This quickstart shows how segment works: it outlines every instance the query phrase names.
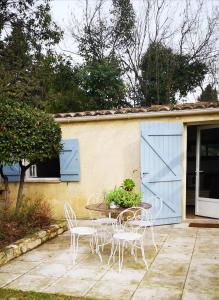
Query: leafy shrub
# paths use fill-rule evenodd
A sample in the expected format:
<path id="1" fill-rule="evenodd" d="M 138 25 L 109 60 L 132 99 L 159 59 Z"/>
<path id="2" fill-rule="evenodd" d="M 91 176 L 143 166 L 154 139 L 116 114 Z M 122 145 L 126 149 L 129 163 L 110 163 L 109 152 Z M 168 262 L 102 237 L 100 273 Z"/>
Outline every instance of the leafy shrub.
<path id="1" fill-rule="evenodd" d="M 123 189 L 125 189 L 127 191 L 132 191 L 134 189 L 135 185 L 134 181 L 132 179 L 128 178 L 124 180 L 122 185 Z"/>
<path id="2" fill-rule="evenodd" d="M 34 199 L 27 198 L 25 197 L 22 202 L 22 204 L 18 212 L 15 212 L 15 216 L 16 220 L 24 224 L 27 224 L 28 227 L 37 227 L 41 228 L 50 225 L 52 218 L 52 210 L 50 205 L 41 197 L 37 197 L 33 200 Z"/>
<path id="3" fill-rule="evenodd" d="M 108 192 L 105 197 L 105 201 L 108 206 L 109 206 L 112 201 L 117 205 L 117 206 L 126 208 L 134 206 L 136 206 L 140 203 L 142 194 L 133 190 L 134 186 L 133 187 L 134 182 L 130 179 L 126 180 L 123 181 L 123 183 L 122 187 L 116 188 L 112 191 Z M 127 185 L 124 184 L 125 182 L 126 181 Z"/>
<path id="4" fill-rule="evenodd" d="M 18 212 L 13 208 L 5 207 L 0 208 L 0 247 L 11 243 L 23 237 L 28 234 L 32 233 L 39 229 L 43 228 L 47 228 L 51 223 L 52 219 L 52 211 L 50 205 L 41 197 L 39 196 L 34 199 L 24 198 L 21 206 Z"/>

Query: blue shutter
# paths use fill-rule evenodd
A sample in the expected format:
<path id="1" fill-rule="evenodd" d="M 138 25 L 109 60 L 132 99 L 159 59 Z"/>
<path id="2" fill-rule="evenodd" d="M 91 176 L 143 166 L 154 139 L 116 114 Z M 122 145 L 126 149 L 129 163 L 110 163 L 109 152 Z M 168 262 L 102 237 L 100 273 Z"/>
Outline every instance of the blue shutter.
<path id="1" fill-rule="evenodd" d="M 19 163 L 16 163 L 12 165 L 6 165 L 3 167 L 3 171 L 6 176 L 8 177 L 8 181 L 11 182 L 19 182 L 20 180 L 20 168 Z"/>
<path id="2" fill-rule="evenodd" d="M 61 181 L 79 181 L 80 179 L 80 170 L 79 149 L 79 143 L 77 139 L 72 139 L 68 140 L 65 140 L 61 143 L 63 143 L 63 149 L 60 155 L 60 167 Z"/>
<path id="3" fill-rule="evenodd" d="M 163 200 L 163 208 L 155 223 L 158 225 L 164 224 L 181 223 L 181 179 L 182 145 L 182 132 L 183 128 L 181 123 L 177 122 L 145 122 L 141 124 L 141 189 L 143 193 L 143 202 L 150 202 L 150 198 L 157 196 Z M 156 208 L 153 208 L 153 202 L 152 205 L 152 215 L 156 215 Z"/>

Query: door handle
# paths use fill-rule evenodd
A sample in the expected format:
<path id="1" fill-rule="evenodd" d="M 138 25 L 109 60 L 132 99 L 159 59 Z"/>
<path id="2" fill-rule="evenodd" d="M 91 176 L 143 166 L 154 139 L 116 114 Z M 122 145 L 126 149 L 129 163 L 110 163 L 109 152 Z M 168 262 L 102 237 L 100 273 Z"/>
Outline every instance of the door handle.
<path id="1" fill-rule="evenodd" d="M 148 172 L 143 172 L 142 175 L 144 176 L 150 173 Z"/>
<path id="2" fill-rule="evenodd" d="M 203 173 L 205 171 L 202 170 L 198 170 L 200 171 L 195 171 L 195 173 Z"/>

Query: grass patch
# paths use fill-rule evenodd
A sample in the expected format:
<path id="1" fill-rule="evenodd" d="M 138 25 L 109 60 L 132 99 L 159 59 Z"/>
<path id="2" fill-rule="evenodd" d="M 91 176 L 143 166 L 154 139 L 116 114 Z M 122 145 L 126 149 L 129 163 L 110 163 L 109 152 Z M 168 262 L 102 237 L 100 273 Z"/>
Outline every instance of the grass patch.
<path id="1" fill-rule="evenodd" d="M 5 289 L 0 289 L 0 299 L 3 300 L 96 300 L 93 298 L 67 296 L 56 294 L 40 293 L 31 291 L 25 292 L 19 290 Z"/>

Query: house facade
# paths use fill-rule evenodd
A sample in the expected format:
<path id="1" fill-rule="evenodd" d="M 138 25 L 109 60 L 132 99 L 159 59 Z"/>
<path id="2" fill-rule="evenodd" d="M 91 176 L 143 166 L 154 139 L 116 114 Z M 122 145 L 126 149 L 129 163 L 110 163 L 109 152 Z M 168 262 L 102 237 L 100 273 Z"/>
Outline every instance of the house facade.
<path id="1" fill-rule="evenodd" d="M 149 108 L 129 108 L 110 111 L 102 111 L 56 114 L 55 119 L 61 126 L 64 147 L 60 157 L 44 164 L 33 166 L 28 173 L 24 190 L 24 194 L 28 197 L 43 197 L 51 203 L 57 218 L 64 218 L 63 203 L 69 200 L 79 218 L 89 218 L 89 213 L 85 207 L 90 199 L 94 202 L 97 194 L 103 198 L 105 193 L 117 186 L 118 187 L 125 178 L 133 178 L 137 188 L 143 192 L 143 201 L 150 202 L 154 195 L 163 198 L 163 209 L 157 224 L 164 224 L 179 223 L 185 220 L 187 207 L 193 207 L 195 214 L 208 217 L 219 218 L 219 102 L 199 103 L 174 105 L 166 106 L 153 106 Z M 10 181 L 11 196 L 14 200 L 18 186 L 19 169 L 13 166 L 5 169 Z"/>

